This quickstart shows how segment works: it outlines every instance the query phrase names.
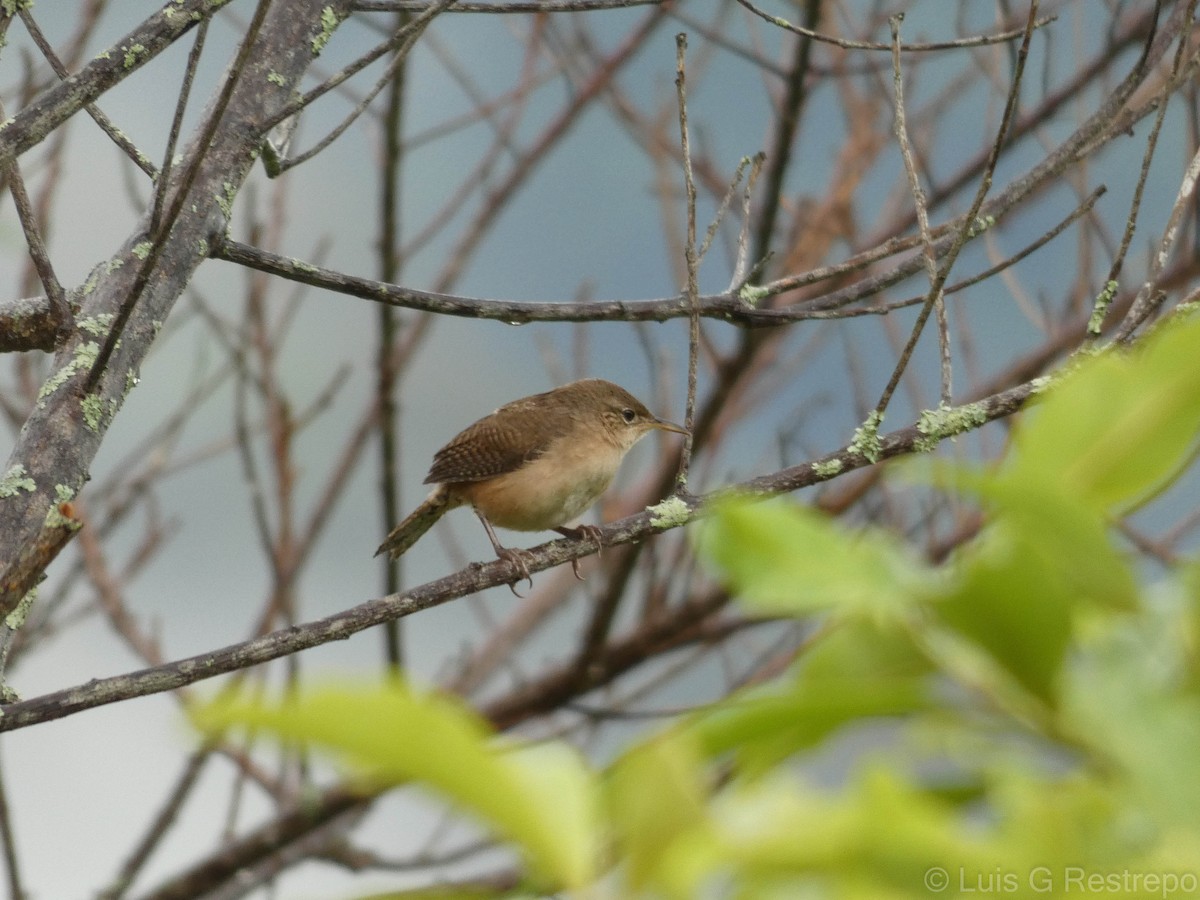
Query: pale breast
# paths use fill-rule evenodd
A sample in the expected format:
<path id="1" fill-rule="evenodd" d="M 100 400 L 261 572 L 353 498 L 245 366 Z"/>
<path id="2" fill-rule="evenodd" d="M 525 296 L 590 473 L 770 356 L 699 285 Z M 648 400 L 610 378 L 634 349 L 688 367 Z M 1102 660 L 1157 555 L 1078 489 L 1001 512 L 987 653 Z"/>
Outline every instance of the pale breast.
<path id="1" fill-rule="evenodd" d="M 601 446 L 593 445 L 586 450 L 560 444 L 516 470 L 484 481 L 453 485 L 454 491 L 464 497 L 494 524 L 509 529 L 523 531 L 547 530 L 567 523 L 587 510 L 609 486 L 624 453 L 606 443 Z"/>

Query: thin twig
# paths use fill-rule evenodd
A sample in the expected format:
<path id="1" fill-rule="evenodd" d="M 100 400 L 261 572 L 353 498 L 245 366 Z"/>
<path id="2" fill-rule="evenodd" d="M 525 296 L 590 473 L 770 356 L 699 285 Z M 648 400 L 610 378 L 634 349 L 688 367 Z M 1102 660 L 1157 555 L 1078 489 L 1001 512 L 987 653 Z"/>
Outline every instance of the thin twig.
<path id="1" fill-rule="evenodd" d="M 386 87 L 394 81 L 396 74 L 404 64 L 412 48 L 421 36 L 432 17 L 424 19 L 419 26 L 412 26 L 407 20 L 397 29 L 397 33 L 403 35 L 403 40 L 398 43 L 394 56 L 376 83 L 360 100 L 349 114 L 317 143 L 306 151 L 281 161 L 278 168 L 280 173 L 308 161 L 333 144 L 369 107 L 374 98 Z M 455 1 L 449 0 L 447 6 Z"/>
<path id="2" fill-rule="evenodd" d="M 1143 194 L 1161 127 L 1164 121 L 1168 104 L 1166 100 L 1170 82 L 1168 81 L 1161 92 L 1159 109 L 1148 136 L 1137 182 L 1133 193 L 1120 244 L 1111 264 L 1106 283 L 1113 283 L 1119 279 L 1127 252 L 1133 237 L 1141 207 Z M 1173 68 L 1177 71 L 1187 41 L 1180 39 Z M 1155 0 L 1154 21 L 1157 22 L 1161 9 L 1161 0 Z M 1098 327 L 1095 332 L 1089 333 L 1089 338 L 1094 339 L 1099 333 Z"/>
<path id="3" fill-rule="evenodd" d="M 800 36 L 846 49 L 881 51 L 892 51 L 893 43 L 850 40 L 824 34 L 814 29 L 796 25 L 780 17 L 773 16 L 760 9 L 748 0 L 737 0 L 741 5 L 763 20 Z M 1022 37 L 1027 29 L 1021 28 L 999 33 L 995 35 L 982 35 L 942 42 L 903 45 L 900 49 L 904 52 L 926 52 L 982 46 L 1012 41 Z M 1034 26 L 1040 28 L 1056 20 L 1054 15 L 1035 21 Z"/>
<path id="4" fill-rule="evenodd" d="M 1127 341 L 1136 329 L 1149 317 L 1165 298 L 1165 294 L 1157 290 L 1157 283 L 1173 248 L 1183 216 L 1190 206 L 1189 201 L 1195 191 L 1196 178 L 1200 175 L 1200 150 L 1187 167 L 1156 253 L 1152 257 L 1149 272 L 1116 336 L 1117 341 Z M 1168 97 L 1165 92 L 1174 78 L 1168 78 L 1159 101 L 1159 111 L 1148 141 L 1134 202 L 1140 203 L 1141 191 L 1159 130 L 1166 111 Z M 1198 0 L 1191 0 L 1188 7 L 1185 25 L 1179 37 L 1172 69 L 1172 77 L 1178 74 L 1190 42 L 1194 12 Z M 1123 240 L 1121 252 L 1127 247 L 1137 210 L 1135 205 L 1127 221 L 1126 236 Z M 1156 20 L 1159 7 L 1156 3 Z"/>
<path id="5" fill-rule="evenodd" d="M 420 33 L 433 18 L 448 8 L 452 8 L 456 0 L 436 0 L 388 39 L 360 56 L 334 75 L 291 102 L 285 105 L 265 121 L 265 127 L 270 128 L 275 126 L 309 106 L 318 98 L 339 87 L 350 78 L 374 62 L 405 44 L 413 33 Z"/>
<path id="6" fill-rule="evenodd" d="M 899 27 L 904 15 L 898 14 L 888 19 L 892 37 L 893 82 L 895 105 L 894 128 L 913 200 L 922 246 L 922 254 L 930 287 L 926 302 L 932 305 L 937 315 L 941 365 L 941 406 L 949 406 L 952 401 L 950 342 L 943 288 L 944 279 L 939 278 L 939 266 L 930 230 L 925 191 L 922 187 L 909 140 L 901 63 Z M 876 409 L 882 413 L 886 403 Z M 928 313 L 923 313 L 919 321 Z"/>
<path id="7" fill-rule="evenodd" d="M 706 231 L 704 239 L 696 253 L 697 261 L 703 261 L 713 241 L 733 199 L 751 162 L 749 158 L 743 157 L 739 163 L 734 175 L 720 201 L 717 209 Z M 689 158 L 685 162 L 685 171 L 691 172 L 691 162 Z M 693 193 L 695 191 L 694 172 L 691 176 Z M 685 112 L 680 115 L 685 116 Z"/>
<path id="8" fill-rule="evenodd" d="M 1032 0 L 1023 40 L 1019 50 L 1003 115 L 996 137 L 992 143 L 982 176 L 972 203 L 951 243 L 927 297 L 931 300 L 941 289 L 963 247 L 979 226 L 977 219 L 990 188 L 994 172 L 1014 119 L 1020 88 L 1038 9 L 1038 0 Z M 872 418 L 877 426 L 908 364 L 933 304 L 927 300 L 914 326 L 908 342 L 902 352 L 892 375 L 872 413 Z"/>
<path id="9" fill-rule="evenodd" d="M 747 271 L 749 256 L 751 213 L 751 202 L 753 191 L 765 160 L 765 154 L 759 151 L 751 160 L 750 174 L 742 198 L 742 221 L 739 232 L 735 262 L 729 288 L 730 292 L 739 291 L 752 276 Z"/>
<path id="10" fill-rule="evenodd" d="M 1159 279 L 1175 245 L 1183 218 L 1188 213 L 1200 173 L 1200 150 L 1196 151 L 1185 171 L 1173 206 L 1156 251 L 1152 257 L 1149 272 L 1117 336 L 1118 341 L 1127 342 L 1138 327 L 1149 318 L 1165 299 L 1167 294 L 1158 287 Z"/>
<path id="11" fill-rule="evenodd" d="M 700 327 L 696 237 L 696 190 L 692 167 L 686 103 L 686 71 L 685 60 L 687 45 L 687 33 L 676 34 L 676 85 L 681 146 L 686 197 L 686 235 L 684 251 L 686 268 L 686 282 L 685 293 L 689 309 L 689 344 L 687 398 L 684 424 L 687 429 L 676 478 L 677 489 L 686 490 L 693 438 L 691 432 L 694 423 L 697 383 Z"/>
<path id="12" fill-rule="evenodd" d="M 5 168 L 5 175 L 26 241 L 27 249 L 50 303 L 51 312 L 57 324 L 56 329 L 60 340 L 73 328 L 74 318 L 63 287 L 56 275 L 27 193 L 17 160 L 13 159 Z M 2 102 L 0 102 L 0 122 L 7 118 Z"/>
<path id="13" fill-rule="evenodd" d="M 50 132 L 111 87 L 128 77 L 153 60 L 183 34 L 202 21 L 214 15 L 232 0 L 176 0 L 151 16 L 115 44 L 95 55 L 88 64 L 39 96 L 5 124 L 0 133 L 0 164 L 20 155 L 38 143 Z"/>
<path id="14" fill-rule="evenodd" d="M 397 252 L 401 243 L 402 167 L 405 156 L 402 131 L 404 123 L 404 95 L 407 84 L 407 50 L 412 44 L 401 47 L 389 70 L 389 90 L 384 120 L 382 183 L 380 206 L 379 270 L 381 281 L 394 282 L 400 278 L 402 257 Z M 399 519 L 401 512 L 400 478 L 398 474 L 400 443 L 394 347 L 399 326 L 396 309 L 382 305 L 378 314 L 379 329 L 376 365 L 376 387 L 379 409 L 378 426 L 380 461 L 382 533 L 386 533 Z M 384 636 L 384 658 L 387 666 L 398 671 L 403 665 L 402 624 L 397 621 L 386 625 Z M 400 588 L 402 559 L 389 559 L 384 565 L 384 587 L 386 593 L 394 593 Z M 404 29 L 408 21 L 408 13 L 397 13 L 397 31 Z"/>
<path id="15" fill-rule="evenodd" d="M 157 235 L 161 233 L 163 206 L 169 183 L 175 152 L 195 74 L 203 49 L 208 30 L 209 20 L 205 20 L 199 25 L 186 65 L 180 90 L 177 99 L 173 118 L 155 191 L 148 231 L 150 235 Z"/>
<path id="16" fill-rule="evenodd" d="M 20 864 L 20 859 L 17 849 L 11 813 L 8 800 L 7 782 L 0 769 L 0 841 L 2 845 L 10 900 L 23 900 L 28 896 L 23 887 Z"/>
<path id="17" fill-rule="evenodd" d="M 84 384 L 84 393 L 90 393 L 95 389 L 135 307 L 146 287 L 167 243 L 166 239 L 183 208 L 190 190 L 233 94 L 234 89 L 247 63 L 272 0 L 259 0 L 255 13 L 217 100 L 192 150 L 192 155 L 176 189 L 158 232 L 151 236 L 151 244 L 126 297 L 123 301 L 89 371 Z"/>
<path id="18" fill-rule="evenodd" d="M 121 130 L 93 103 L 86 103 L 84 109 L 100 128 L 127 157 L 144 172 L 152 178 L 157 175 L 154 166 Z M 20 11 L 23 23 L 34 42 L 59 78 L 65 79 L 70 76 L 69 71 L 45 37 L 28 7 Z M 206 17 L 199 25 L 204 28 L 209 21 Z"/>
<path id="19" fill-rule="evenodd" d="M 534 0 L 528 1 L 504 2 L 478 2 L 458 3 L 449 10 L 454 12 L 499 14 L 573 12 L 597 11 L 663 4 L 667 0 Z M 424 0 L 359 0 L 350 4 L 353 10 L 359 12 L 396 12 L 423 13 L 428 11 L 433 4 Z"/>

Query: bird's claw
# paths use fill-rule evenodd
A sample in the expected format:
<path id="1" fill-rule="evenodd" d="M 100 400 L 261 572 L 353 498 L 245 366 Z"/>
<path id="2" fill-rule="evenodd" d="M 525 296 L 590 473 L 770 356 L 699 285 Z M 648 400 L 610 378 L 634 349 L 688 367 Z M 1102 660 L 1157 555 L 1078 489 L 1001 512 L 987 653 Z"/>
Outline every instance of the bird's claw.
<path id="1" fill-rule="evenodd" d="M 602 533 L 599 526 L 588 524 L 581 524 L 575 527 L 561 527 L 554 529 L 567 538 L 578 540 L 586 540 L 596 545 L 597 556 L 602 555 Z M 583 581 L 579 566 L 579 558 L 573 558 L 571 564 L 573 573 L 577 580 Z"/>
<path id="2" fill-rule="evenodd" d="M 508 585 L 513 594 L 518 598 L 522 598 L 515 586 L 522 581 L 527 581 L 532 590 L 532 580 L 529 565 L 531 555 L 527 550 L 507 548 L 497 548 L 499 558 L 511 564 L 515 570 L 518 577 Z"/>

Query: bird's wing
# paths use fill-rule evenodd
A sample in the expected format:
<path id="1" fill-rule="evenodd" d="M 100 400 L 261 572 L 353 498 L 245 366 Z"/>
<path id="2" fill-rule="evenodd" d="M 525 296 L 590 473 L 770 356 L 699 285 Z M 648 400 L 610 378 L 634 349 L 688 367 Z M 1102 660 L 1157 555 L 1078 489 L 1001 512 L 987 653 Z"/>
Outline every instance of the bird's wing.
<path id="1" fill-rule="evenodd" d="M 471 425 L 436 453 L 425 483 L 447 483 L 480 481 L 515 470 L 544 453 L 547 446 L 557 437 L 568 430 L 571 420 L 568 411 L 542 406 L 537 409 L 536 439 L 530 437 L 530 425 L 523 414 L 527 408 L 527 401 L 536 398 L 527 398 L 511 403 Z"/>

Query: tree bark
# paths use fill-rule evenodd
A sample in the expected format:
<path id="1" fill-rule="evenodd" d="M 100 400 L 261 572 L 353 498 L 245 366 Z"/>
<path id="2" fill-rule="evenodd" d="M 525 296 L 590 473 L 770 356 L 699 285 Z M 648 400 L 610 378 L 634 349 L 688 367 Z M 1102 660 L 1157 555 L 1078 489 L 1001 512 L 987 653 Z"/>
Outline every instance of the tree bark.
<path id="1" fill-rule="evenodd" d="M 91 463 L 110 424 L 129 390 L 136 384 L 139 368 L 160 328 L 197 269 L 224 237 L 230 206 L 256 160 L 273 115 L 288 103 L 315 55 L 314 39 L 328 31 L 321 15 L 329 0 L 278 0 L 270 7 L 244 68 L 226 75 L 237 79 L 219 127 L 207 141 L 203 122 L 172 172 L 167 197 L 185 189 L 187 211 L 163 235 L 149 236 L 150 212 L 146 212 L 137 231 L 74 292 L 78 299 L 77 328 L 56 352 L 53 372 L 44 384 L 34 412 L 24 424 L 0 480 L 0 617 L 9 615 L 33 586 L 79 524 L 72 519 L 70 502 L 86 483 Z M 106 366 L 89 388 L 93 366 L 139 279 L 144 282 Z M 182 184 L 196 157 L 200 157 L 191 184 Z M 332 5 L 339 22 L 345 16 L 345 2 Z M 212 101 L 203 119 L 212 115 L 216 101 Z"/>

